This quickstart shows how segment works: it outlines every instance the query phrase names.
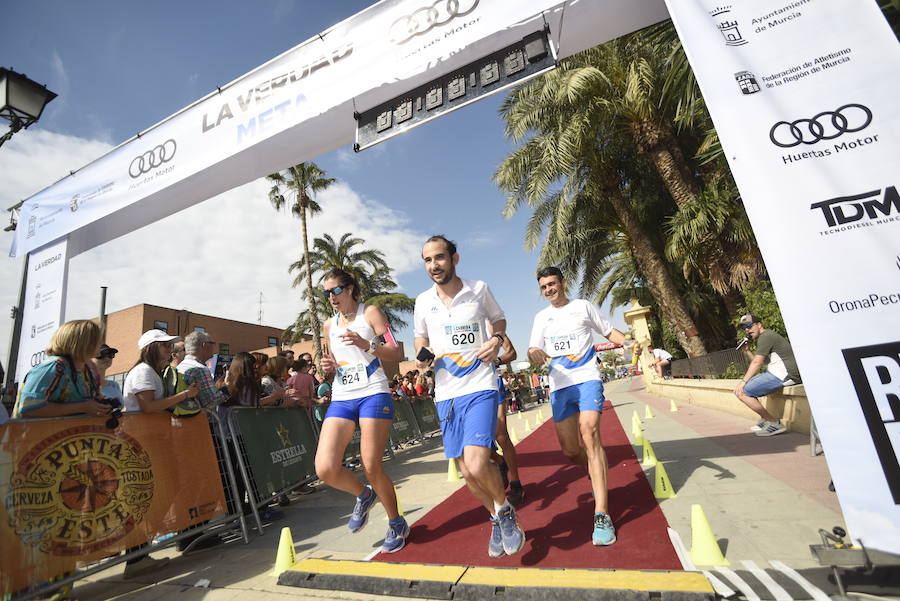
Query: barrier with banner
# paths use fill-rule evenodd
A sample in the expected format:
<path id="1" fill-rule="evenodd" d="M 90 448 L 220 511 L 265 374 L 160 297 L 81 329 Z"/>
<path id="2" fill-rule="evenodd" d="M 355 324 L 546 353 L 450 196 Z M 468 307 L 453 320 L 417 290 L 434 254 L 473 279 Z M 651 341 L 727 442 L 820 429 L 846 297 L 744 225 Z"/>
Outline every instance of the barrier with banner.
<path id="1" fill-rule="evenodd" d="M 294 408 L 271 407 L 257 408 L 232 407 L 232 424 L 236 426 L 243 439 L 245 452 L 260 498 L 273 495 L 310 477 L 315 475 L 315 455 L 317 440 L 305 411 Z"/>
<path id="2" fill-rule="evenodd" d="M 872 548 L 900 555 L 900 296 L 897 292 L 900 213 L 900 105 L 897 101 L 900 46 L 875 0 L 733 0 L 666 1 L 714 122 L 776 292 L 851 539 Z"/>
<path id="3" fill-rule="evenodd" d="M 208 421 L 202 418 L 179 419 L 166 414 L 121 416 L 117 429 L 109 429 L 104 418 L 81 418 L 13 421 L 0 428 L 0 566 L 0 590 L 6 594 L 75 570 L 78 565 L 103 558 L 149 541 L 162 534 L 179 531 L 226 513 L 226 502 Z"/>
<path id="4" fill-rule="evenodd" d="M 394 444 L 401 444 L 416 440 L 419 436 L 418 427 L 413 410 L 409 401 L 403 400 L 398 401 L 394 400 L 394 418 L 391 427 L 391 439 Z"/>
<path id="5" fill-rule="evenodd" d="M 418 421 L 420 432 L 424 434 L 433 432 L 440 429 L 440 422 L 436 407 L 432 398 L 428 397 L 418 397 L 410 401 L 410 405 L 416 418 Z"/>

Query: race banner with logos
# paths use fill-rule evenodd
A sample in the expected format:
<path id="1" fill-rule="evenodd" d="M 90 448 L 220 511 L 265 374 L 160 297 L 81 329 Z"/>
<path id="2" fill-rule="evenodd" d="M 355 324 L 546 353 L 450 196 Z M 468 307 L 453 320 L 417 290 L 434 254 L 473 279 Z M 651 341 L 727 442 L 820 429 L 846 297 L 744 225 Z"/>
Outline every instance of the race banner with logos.
<path id="1" fill-rule="evenodd" d="M 204 419 L 178 419 L 165 414 L 121 416 L 118 427 L 110 430 L 102 418 L 74 418 L 47 420 L 13 420 L 0 429 L 0 592 L 10 593 L 73 570 L 78 563 L 101 559 L 148 541 L 161 534 L 178 531 L 226 512 L 225 499 L 208 422 Z"/>
<path id="2" fill-rule="evenodd" d="M 232 409 L 238 429 L 243 437 L 246 454 L 259 494 L 264 498 L 274 494 L 315 474 L 314 460 L 317 442 L 305 410 L 297 408 L 270 407 L 264 408 L 243 408 L 237 407 Z"/>
<path id="3" fill-rule="evenodd" d="M 68 269 L 68 250 L 67 238 L 63 237 L 56 241 L 30 253 L 25 280 L 25 294 L 22 308 L 22 326 L 16 371 L 20 381 L 30 369 L 40 363 L 44 358 L 52 335 L 63 322 L 65 311 L 65 291 Z M 29 222 L 26 227 L 34 225 Z"/>
<path id="4" fill-rule="evenodd" d="M 666 1 L 712 116 L 774 285 L 851 537 L 869 547 L 900 555 L 900 244 L 900 81 L 900 46 L 874 0 L 730 0 Z"/>

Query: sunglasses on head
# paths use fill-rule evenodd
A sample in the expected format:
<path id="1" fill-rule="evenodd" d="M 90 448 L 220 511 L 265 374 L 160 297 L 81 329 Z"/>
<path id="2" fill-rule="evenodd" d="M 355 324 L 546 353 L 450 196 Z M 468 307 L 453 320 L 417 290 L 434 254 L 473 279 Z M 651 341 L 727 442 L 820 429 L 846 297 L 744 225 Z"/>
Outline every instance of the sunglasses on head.
<path id="1" fill-rule="evenodd" d="M 332 295 L 336 296 L 342 294 L 345 288 L 342 286 L 336 286 L 330 289 L 324 289 L 323 291 L 325 296 L 328 297 Z"/>

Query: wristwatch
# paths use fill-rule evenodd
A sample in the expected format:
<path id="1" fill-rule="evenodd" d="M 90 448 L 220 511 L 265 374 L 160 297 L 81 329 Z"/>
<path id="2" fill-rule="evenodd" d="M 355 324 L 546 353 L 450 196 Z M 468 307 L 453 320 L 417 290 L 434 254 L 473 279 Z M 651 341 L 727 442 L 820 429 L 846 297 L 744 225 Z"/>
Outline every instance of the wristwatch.
<path id="1" fill-rule="evenodd" d="M 376 340 L 372 340 L 371 342 L 368 350 L 369 354 L 374 354 L 375 350 L 381 345 L 378 345 Z"/>
<path id="2" fill-rule="evenodd" d="M 505 335 L 500 333 L 496 333 L 494 334 L 493 334 L 492 338 L 497 338 L 501 341 L 501 347 L 505 340 Z"/>

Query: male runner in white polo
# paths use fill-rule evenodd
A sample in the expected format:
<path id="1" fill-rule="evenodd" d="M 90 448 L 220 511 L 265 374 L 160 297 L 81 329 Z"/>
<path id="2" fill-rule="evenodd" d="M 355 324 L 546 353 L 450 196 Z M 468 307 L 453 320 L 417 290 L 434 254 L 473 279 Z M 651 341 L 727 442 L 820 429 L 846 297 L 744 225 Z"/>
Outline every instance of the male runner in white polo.
<path id="1" fill-rule="evenodd" d="M 529 343 L 528 356 L 532 363 L 542 365 L 549 360 L 549 373 L 551 393 L 551 408 L 558 438 L 563 452 L 571 461 L 587 468 L 593 490 L 595 506 L 592 539 L 594 545 L 610 545 L 616 541 L 615 529 L 608 512 L 607 479 L 607 459 L 600 439 L 599 422 L 604 400 L 602 383 L 594 359 L 596 354 L 592 338 L 592 331 L 599 333 L 614 343 L 625 345 L 625 336 L 600 316 L 593 304 L 581 299 L 568 299 L 565 292 L 565 281 L 561 271 L 556 266 L 540 269 L 537 275 L 540 290 L 551 304 L 536 315 Z"/>
<path id="2" fill-rule="evenodd" d="M 433 236 L 426 241 L 422 253 L 426 271 L 436 285 L 417 296 L 414 313 L 415 345 L 420 369 L 425 369 L 433 360 L 435 383 L 435 400 L 441 424 L 445 454 L 448 459 L 455 459 L 471 492 L 489 510 L 492 530 L 488 548 L 489 557 L 517 554 L 525 544 L 524 532 L 518 525 L 515 508 L 507 500 L 500 473 L 491 458 L 497 424 L 497 377 L 492 365 L 505 338 L 506 320 L 487 284 L 478 280 L 463 280 L 455 274 L 459 256 L 454 243 L 443 236 Z M 434 355 L 433 359 L 421 360 L 420 351 L 426 347 Z M 485 335 L 485 323 L 490 324 L 492 335 Z"/>

